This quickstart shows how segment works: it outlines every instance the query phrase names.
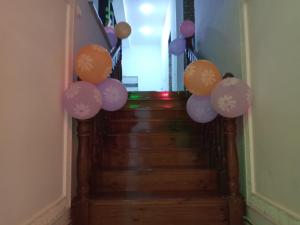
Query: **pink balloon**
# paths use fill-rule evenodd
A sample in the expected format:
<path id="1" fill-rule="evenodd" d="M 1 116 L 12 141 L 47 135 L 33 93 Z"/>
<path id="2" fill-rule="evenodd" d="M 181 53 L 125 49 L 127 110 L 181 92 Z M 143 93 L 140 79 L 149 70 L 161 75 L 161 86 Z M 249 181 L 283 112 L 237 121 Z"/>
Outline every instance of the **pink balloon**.
<path id="1" fill-rule="evenodd" d="M 210 96 L 199 96 L 193 95 L 189 97 L 186 107 L 187 111 L 187 112 L 191 119 L 199 123 L 207 123 L 213 120 L 217 117 L 218 114 L 217 113 L 212 107 L 210 99 Z"/>
<path id="2" fill-rule="evenodd" d="M 188 37 L 192 37 L 194 35 L 195 31 L 195 27 L 194 22 L 193 22 L 189 20 L 185 20 L 185 22 L 184 20 L 180 26 L 180 31 L 183 36 L 187 38 Z"/>
<path id="3" fill-rule="evenodd" d="M 126 89 L 122 83 L 118 80 L 110 78 L 109 78 L 105 80 L 106 81 L 99 83 L 97 87 L 100 92 L 101 92 L 102 96 L 103 103 L 102 108 L 107 111 L 116 111 L 122 108 L 126 103 L 128 98 L 128 94 Z"/>
<path id="4" fill-rule="evenodd" d="M 64 106 L 67 112 L 73 117 L 77 119 L 81 119 L 82 120 L 91 118 L 97 114 L 101 108 L 102 104 L 102 99 L 100 91 L 96 88 L 96 86 L 90 83 L 84 81 L 80 81 L 72 84 L 71 85 L 64 93 Z"/>
<path id="5" fill-rule="evenodd" d="M 251 104 L 251 92 L 249 86 L 243 81 L 239 79 L 235 78 L 226 78 L 219 83 L 212 92 L 211 97 L 211 101 L 214 108 L 218 113 L 225 117 L 234 118 L 242 115 L 247 112 Z"/>

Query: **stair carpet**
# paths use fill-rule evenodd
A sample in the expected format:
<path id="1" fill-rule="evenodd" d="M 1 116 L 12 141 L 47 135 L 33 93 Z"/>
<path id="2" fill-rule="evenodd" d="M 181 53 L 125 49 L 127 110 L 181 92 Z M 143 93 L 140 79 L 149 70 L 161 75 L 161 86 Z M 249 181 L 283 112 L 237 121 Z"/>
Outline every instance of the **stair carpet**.
<path id="1" fill-rule="evenodd" d="M 90 202 L 89 213 L 90 225 L 205 225 L 228 225 L 228 208 L 226 199 L 218 194 L 218 175 L 216 170 L 209 167 L 209 156 L 207 152 L 201 150 L 199 143 L 199 134 L 200 126 L 189 119 L 185 111 L 186 97 L 184 93 L 165 93 L 153 92 L 130 93 L 128 102 L 122 110 L 108 114 L 109 118 L 108 134 L 105 145 L 101 152 L 101 164 L 93 177 L 93 192 L 95 196 Z"/>

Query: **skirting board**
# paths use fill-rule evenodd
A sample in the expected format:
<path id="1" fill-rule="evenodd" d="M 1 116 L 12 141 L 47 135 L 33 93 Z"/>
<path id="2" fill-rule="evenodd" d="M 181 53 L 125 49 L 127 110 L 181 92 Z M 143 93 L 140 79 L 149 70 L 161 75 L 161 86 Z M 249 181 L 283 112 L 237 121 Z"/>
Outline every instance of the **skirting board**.
<path id="1" fill-rule="evenodd" d="M 70 224 L 70 215 L 69 217 L 70 210 L 68 202 L 66 197 L 63 197 L 41 211 L 35 215 L 30 219 L 24 223 L 20 224 L 23 225 L 66 225 Z"/>

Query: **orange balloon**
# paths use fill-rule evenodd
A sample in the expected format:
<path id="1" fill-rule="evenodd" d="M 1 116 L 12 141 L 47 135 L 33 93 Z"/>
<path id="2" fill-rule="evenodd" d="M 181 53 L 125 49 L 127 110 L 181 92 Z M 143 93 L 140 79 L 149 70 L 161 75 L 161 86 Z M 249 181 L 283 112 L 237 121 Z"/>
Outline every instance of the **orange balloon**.
<path id="1" fill-rule="evenodd" d="M 81 80 L 89 82 L 95 84 L 97 84 L 103 81 L 111 74 L 112 70 L 112 60 L 109 52 L 104 48 L 98 45 L 92 44 L 84 47 L 80 49 L 77 55 L 76 59 L 75 70 L 76 74 L 80 77 Z"/>
<path id="2" fill-rule="evenodd" d="M 187 90 L 196 95 L 202 96 L 206 96 L 210 95 L 210 94 L 214 88 L 222 79 L 221 73 L 220 73 L 218 69 L 212 62 L 205 60 L 198 60 L 194 62 L 190 64 L 189 64 L 184 73 L 184 82 L 187 89 Z"/>
<path id="3" fill-rule="evenodd" d="M 125 22 L 122 22 L 118 23 L 115 27 L 115 33 L 118 38 L 123 39 L 127 38 L 131 33 L 131 28 L 129 24 Z"/>

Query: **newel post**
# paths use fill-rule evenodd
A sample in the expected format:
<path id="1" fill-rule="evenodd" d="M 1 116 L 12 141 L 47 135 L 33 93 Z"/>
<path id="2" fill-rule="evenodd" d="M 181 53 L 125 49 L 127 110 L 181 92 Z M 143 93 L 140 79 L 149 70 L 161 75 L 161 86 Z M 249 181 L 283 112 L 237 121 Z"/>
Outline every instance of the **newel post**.
<path id="1" fill-rule="evenodd" d="M 90 191 L 90 187 L 91 165 L 91 154 L 90 150 L 91 146 L 90 140 L 92 130 L 92 126 L 91 120 L 78 120 L 78 125 L 77 129 L 78 133 L 78 162 L 77 167 L 78 189 L 78 195 L 80 207 L 79 212 L 78 218 L 80 222 L 77 224 L 88 224 L 88 202 Z"/>
<path id="2" fill-rule="evenodd" d="M 229 225 L 243 225 L 243 217 L 245 214 L 245 203 L 243 198 L 240 193 L 239 170 L 239 165 L 237 149 L 236 144 L 236 119 L 224 119 L 226 144 L 227 156 L 227 164 L 228 186 L 228 191 L 229 197 L 228 195 L 229 213 Z"/>

